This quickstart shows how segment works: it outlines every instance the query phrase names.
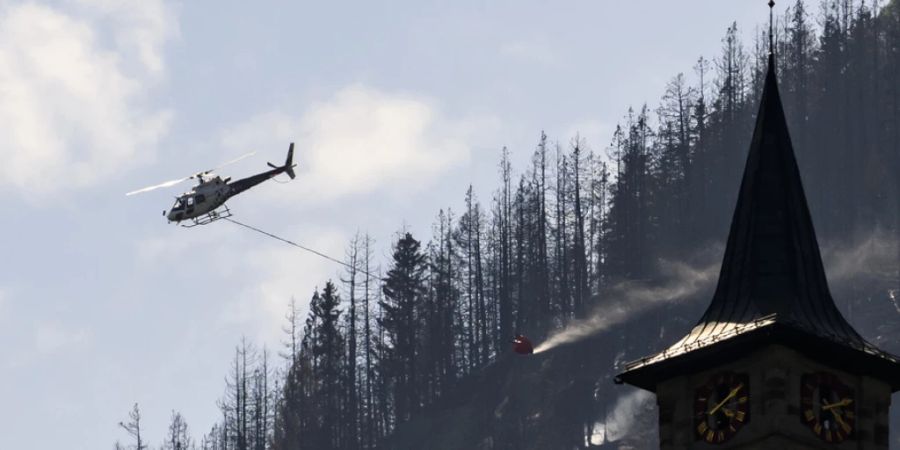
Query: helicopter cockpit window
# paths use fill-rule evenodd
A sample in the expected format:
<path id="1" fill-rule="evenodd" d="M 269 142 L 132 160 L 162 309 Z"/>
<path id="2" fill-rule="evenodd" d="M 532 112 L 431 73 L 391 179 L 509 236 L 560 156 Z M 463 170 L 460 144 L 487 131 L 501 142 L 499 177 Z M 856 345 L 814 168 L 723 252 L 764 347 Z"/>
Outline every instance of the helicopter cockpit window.
<path id="1" fill-rule="evenodd" d="M 194 204 L 194 198 L 192 197 L 187 197 L 186 199 L 186 203 L 188 207 L 192 207 Z"/>
<path id="2" fill-rule="evenodd" d="M 172 208 L 173 211 L 184 209 L 184 203 L 181 198 L 178 198 Z"/>

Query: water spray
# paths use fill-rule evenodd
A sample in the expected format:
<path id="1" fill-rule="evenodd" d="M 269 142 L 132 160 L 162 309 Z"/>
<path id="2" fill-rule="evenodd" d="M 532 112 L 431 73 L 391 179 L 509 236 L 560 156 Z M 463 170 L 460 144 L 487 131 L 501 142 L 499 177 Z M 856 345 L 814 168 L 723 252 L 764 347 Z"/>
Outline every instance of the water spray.
<path id="1" fill-rule="evenodd" d="M 607 300 L 587 318 L 576 320 L 552 335 L 533 350 L 535 354 L 547 351 L 561 345 L 576 342 L 629 320 L 634 316 L 660 305 L 684 300 L 712 286 L 719 267 L 717 263 L 698 268 L 679 262 L 662 261 L 660 265 L 661 272 L 671 281 L 658 285 L 651 285 L 645 282 L 622 282 L 610 289 Z"/>
<path id="2" fill-rule="evenodd" d="M 699 260 L 714 261 L 705 266 L 697 267 L 683 262 L 661 261 L 659 268 L 662 276 L 667 280 L 658 285 L 645 282 L 622 282 L 611 288 L 602 299 L 603 304 L 595 309 L 587 318 L 574 320 L 534 348 L 534 354 L 542 353 L 561 345 L 573 343 L 589 337 L 623 323 L 640 314 L 662 305 L 686 300 L 707 289 L 711 289 L 718 275 L 720 251 L 713 248 L 707 255 L 697 255 Z M 876 230 L 842 245 L 831 245 L 823 248 L 823 256 L 829 280 L 833 286 L 848 283 L 861 277 L 874 278 L 880 280 L 887 279 L 896 267 L 893 259 L 895 254 L 890 251 L 898 244 L 896 240 L 881 230 Z M 895 308 L 900 312 L 900 290 L 892 289 L 888 294 Z"/>

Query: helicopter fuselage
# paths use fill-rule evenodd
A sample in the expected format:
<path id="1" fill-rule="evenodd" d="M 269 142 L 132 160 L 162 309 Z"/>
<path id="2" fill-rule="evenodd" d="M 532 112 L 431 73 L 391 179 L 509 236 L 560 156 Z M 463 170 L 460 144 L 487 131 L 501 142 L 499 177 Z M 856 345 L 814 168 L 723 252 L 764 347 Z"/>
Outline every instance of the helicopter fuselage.
<path id="1" fill-rule="evenodd" d="M 293 164 L 292 160 L 293 152 L 293 144 L 291 144 L 285 165 L 281 166 L 269 165 L 272 169 L 255 175 L 232 182 L 230 182 L 230 177 L 224 178 L 216 176 L 206 179 L 198 176 L 200 183 L 189 191 L 177 197 L 175 203 L 166 215 L 169 222 L 179 223 L 186 220 L 194 220 L 194 224 L 198 224 L 198 219 L 206 217 L 208 221 L 201 221 L 200 224 L 217 219 L 216 210 L 222 206 L 228 199 L 280 174 L 285 173 L 294 178 Z"/>
<path id="2" fill-rule="evenodd" d="M 217 176 L 211 179 L 202 181 L 190 191 L 178 196 L 175 203 L 169 211 L 167 215 L 168 222 L 178 222 L 203 216 L 219 208 L 230 197 L 229 193 L 230 189 L 227 183 L 227 179 L 224 180 Z"/>

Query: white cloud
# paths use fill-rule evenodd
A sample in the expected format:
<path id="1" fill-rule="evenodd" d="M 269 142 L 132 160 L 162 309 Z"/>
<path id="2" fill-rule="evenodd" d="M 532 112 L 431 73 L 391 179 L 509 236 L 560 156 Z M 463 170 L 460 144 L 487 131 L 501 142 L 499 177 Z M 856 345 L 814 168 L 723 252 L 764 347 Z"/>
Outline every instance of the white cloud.
<path id="1" fill-rule="evenodd" d="M 124 2 L 120 0 L 71 0 L 85 14 L 90 16 L 94 22 L 109 23 L 114 39 L 114 44 L 120 54 L 134 54 L 136 57 L 134 62 L 153 75 L 160 75 L 164 68 L 163 46 L 168 39 L 178 34 L 177 18 L 169 6 L 161 0 L 147 0 L 136 2 Z"/>
<path id="2" fill-rule="evenodd" d="M 471 153 L 470 142 L 482 130 L 497 125 L 493 118 L 450 119 L 446 117 L 427 99 L 385 92 L 359 85 L 342 88 L 326 101 L 313 104 L 299 117 L 277 112 L 262 114 L 228 132 L 223 139 L 223 144 L 235 153 L 263 145 L 267 148 L 285 149 L 289 141 L 296 141 L 295 162 L 299 163 L 297 187 L 290 190 L 296 195 L 290 201 L 326 201 L 353 194 L 366 193 L 386 189 L 396 192 L 424 187 L 450 168 L 468 162 Z"/>
<path id="3" fill-rule="evenodd" d="M 38 324 L 35 329 L 34 336 L 34 342 L 35 348 L 38 354 L 52 354 L 62 350 L 76 348 L 86 343 L 89 339 L 89 334 L 87 330 L 83 329 L 71 329 L 61 323 L 53 322 L 44 322 Z"/>
<path id="4" fill-rule="evenodd" d="M 0 145 L 3 161 L 0 167 L 0 186 L 16 188 L 29 198 L 40 198 L 74 188 L 90 186 L 151 158 L 154 145 L 166 131 L 171 113 L 146 106 L 149 91 L 163 69 L 161 47 L 169 32 L 165 26 L 141 25 L 142 21 L 152 24 L 166 16 L 161 1 L 136 2 L 140 7 L 111 6 L 110 2 L 93 2 L 105 8 L 96 9 L 92 3 L 82 2 L 70 11 L 31 3 L 17 4 L 0 9 Z M 103 23 L 109 23 L 114 45 L 104 45 Z"/>
<path id="5" fill-rule="evenodd" d="M 320 257 L 279 242 L 274 242 L 250 251 L 246 254 L 247 269 L 245 279 L 249 287 L 242 292 L 236 300 L 224 309 L 221 318 L 226 323 L 242 323 L 251 322 L 258 335 L 254 337 L 263 342 L 275 345 L 281 337 L 281 331 L 291 296 L 295 297 L 299 305 L 303 305 L 302 316 L 306 315 L 308 300 L 317 286 L 320 292 L 329 278 L 337 285 L 341 285 L 337 275 L 342 272 L 342 266 L 336 263 L 325 261 Z M 346 239 L 340 232 L 312 232 L 306 231 L 304 244 L 320 252 L 339 258 L 343 255 Z M 299 229 L 282 233 L 288 238 L 301 234 Z"/>
<path id="6" fill-rule="evenodd" d="M 500 48 L 500 54 L 508 58 L 519 61 L 524 63 L 551 66 L 558 62 L 558 58 L 549 42 L 544 38 L 540 39 L 524 40 L 504 43 Z"/>
<path id="7" fill-rule="evenodd" d="M 168 225 L 168 229 L 156 235 L 137 240 L 134 245 L 134 254 L 136 262 L 145 267 L 156 265 L 178 264 L 190 259 L 192 252 L 201 251 L 205 254 L 212 253 L 223 258 L 225 257 L 215 252 L 221 248 L 221 243 L 229 237 L 227 230 L 223 227 L 213 226 L 204 227 L 200 233 L 192 233 L 175 225 Z"/>

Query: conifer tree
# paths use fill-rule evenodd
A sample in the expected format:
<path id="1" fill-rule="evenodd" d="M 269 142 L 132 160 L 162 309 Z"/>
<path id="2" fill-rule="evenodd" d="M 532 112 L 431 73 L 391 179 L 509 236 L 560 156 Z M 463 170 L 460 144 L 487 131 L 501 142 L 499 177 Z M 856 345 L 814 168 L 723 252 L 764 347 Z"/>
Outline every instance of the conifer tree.
<path id="1" fill-rule="evenodd" d="M 188 450 L 194 448 L 192 439 L 189 433 L 187 424 L 182 415 L 178 412 L 172 411 L 171 421 L 167 431 L 166 439 L 160 447 L 165 450 Z"/>
<path id="2" fill-rule="evenodd" d="M 379 303 L 383 311 L 383 316 L 379 322 L 384 329 L 386 337 L 385 353 L 383 362 L 386 373 L 392 384 L 394 416 L 399 421 L 408 420 L 418 405 L 418 400 L 415 382 L 417 378 L 416 374 L 417 310 L 425 295 L 425 282 L 426 256 L 420 251 L 421 244 L 408 232 L 402 235 L 394 245 L 391 266 L 387 273 L 383 287 L 384 299 Z"/>

